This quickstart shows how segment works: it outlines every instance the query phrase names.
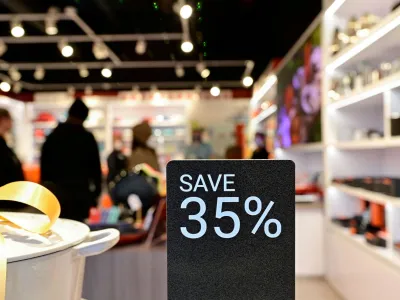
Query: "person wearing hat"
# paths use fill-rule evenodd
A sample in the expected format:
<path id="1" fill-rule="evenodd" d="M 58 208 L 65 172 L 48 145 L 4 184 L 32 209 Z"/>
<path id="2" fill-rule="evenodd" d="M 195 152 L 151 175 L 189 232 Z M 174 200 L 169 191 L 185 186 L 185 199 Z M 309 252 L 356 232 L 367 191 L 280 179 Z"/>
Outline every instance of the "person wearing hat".
<path id="1" fill-rule="evenodd" d="M 42 184 L 49 188 L 59 199 L 61 206 L 61 217 L 75 220 L 82 221 L 88 217 L 90 208 L 97 206 L 97 199 L 101 192 L 102 174 L 98 146 L 93 134 L 86 130 L 83 125 L 89 114 L 89 110 L 82 100 L 77 98 L 68 111 L 68 117 L 65 123 L 60 123 L 47 138 L 42 148 L 41 159 L 41 178 Z"/>
<path id="2" fill-rule="evenodd" d="M 152 134 L 152 130 L 150 126 L 147 122 L 143 122 L 133 127 L 133 134 L 132 151 L 131 155 L 129 159 L 129 168 L 131 169 L 140 164 L 145 163 L 157 171 L 160 171 L 160 168 L 157 155 L 154 149 L 147 145 L 147 143 Z"/>

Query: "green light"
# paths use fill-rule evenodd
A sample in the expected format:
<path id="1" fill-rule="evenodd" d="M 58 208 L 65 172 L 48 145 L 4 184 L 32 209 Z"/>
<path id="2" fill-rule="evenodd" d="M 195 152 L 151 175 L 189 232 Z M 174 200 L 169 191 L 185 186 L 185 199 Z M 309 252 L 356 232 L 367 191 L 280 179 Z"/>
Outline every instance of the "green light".
<path id="1" fill-rule="evenodd" d="M 198 19 L 198 23 L 199 21 L 201 23 L 203 20 L 202 16 L 201 18 L 200 16 Z"/>
<path id="2" fill-rule="evenodd" d="M 207 47 L 207 42 L 205 40 L 203 43 L 203 47 Z"/>
<path id="3" fill-rule="evenodd" d="M 203 57 L 207 57 L 207 52 L 204 52 L 203 55 Z"/>
<path id="4" fill-rule="evenodd" d="M 157 2 L 153 2 L 153 6 L 156 11 L 157 9 L 158 11 L 159 7 Z"/>
<path id="5" fill-rule="evenodd" d="M 202 6 L 201 2 L 197 2 L 197 9 L 199 12 L 202 8 Z"/>

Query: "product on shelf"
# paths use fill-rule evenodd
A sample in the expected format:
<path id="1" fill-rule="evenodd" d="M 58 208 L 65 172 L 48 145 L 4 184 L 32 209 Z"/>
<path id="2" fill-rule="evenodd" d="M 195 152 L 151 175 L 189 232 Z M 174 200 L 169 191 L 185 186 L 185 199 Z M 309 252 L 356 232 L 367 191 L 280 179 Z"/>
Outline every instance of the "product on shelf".
<path id="1" fill-rule="evenodd" d="M 399 136 L 400 134 L 400 113 L 399 113 L 395 112 L 397 113 L 392 113 L 391 118 L 391 136 Z"/>
<path id="2" fill-rule="evenodd" d="M 367 177 L 363 178 L 339 178 L 333 179 L 334 184 L 335 183 L 346 185 L 351 187 L 360 188 L 394 197 L 400 197 L 400 179 L 396 178 L 386 177 Z"/>

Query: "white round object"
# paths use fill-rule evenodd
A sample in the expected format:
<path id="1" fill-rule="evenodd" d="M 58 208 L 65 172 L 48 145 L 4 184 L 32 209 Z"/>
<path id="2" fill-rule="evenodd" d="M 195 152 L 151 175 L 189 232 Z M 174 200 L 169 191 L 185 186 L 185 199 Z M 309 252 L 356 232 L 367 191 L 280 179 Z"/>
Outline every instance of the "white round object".
<path id="1" fill-rule="evenodd" d="M 61 52 L 64 57 L 71 57 L 73 55 L 74 51 L 73 47 L 69 45 L 67 45 L 62 48 Z"/>
<path id="2" fill-rule="evenodd" d="M 11 85 L 7 82 L 2 82 L 1 81 L 0 86 L 1 91 L 5 92 L 9 92 L 11 89 Z"/>
<path id="3" fill-rule="evenodd" d="M 83 67 L 82 66 L 79 70 L 79 73 L 80 77 L 85 78 L 87 78 L 89 76 L 89 72 L 87 68 Z"/>
<path id="4" fill-rule="evenodd" d="M 146 52 L 147 46 L 147 44 L 145 40 L 139 40 L 136 45 L 135 50 L 138 55 L 142 55 Z"/>
<path id="5" fill-rule="evenodd" d="M 191 16 L 193 12 L 193 10 L 191 6 L 186 4 L 185 6 L 184 4 L 180 10 L 180 16 L 184 19 L 189 19 Z"/>
<path id="6" fill-rule="evenodd" d="M 112 72 L 111 69 L 107 68 L 103 68 L 101 72 L 102 76 L 106 78 L 110 78 L 112 76 Z"/>
<path id="7" fill-rule="evenodd" d="M 205 79 L 209 77 L 211 72 L 210 71 L 210 70 L 206 68 L 206 70 L 205 68 L 202 72 L 201 70 L 201 76 L 204 80 Z"/>
<path id="8" fill-rule="evenodd" d="M 254 81 L 252 77 L 248 76 L 247 76 L 245 77 L 244 77 L 242 82 L 245 87 L 249 87 L 252 86 Z"/>
<path id="9" fill-rule="evenodd" d="M 45 30 L 47 35 L 56 35 L 58 34 L 58 30 L 57 26 L 53 25 L 48 25 L 50 26 L 46 26 Z"/>
<path id="10" fill-rule="evenodd" d="M 194 47 L 192 43 L 193 42 L 187 41 L 186 41 L 182 43 L 181 46 L 182 51 L 186 53 L 189 53 L 193 51 Z"/>
<path id="11" fill-rule="evenodd" d="M 84 273 L 85 257 L 99 254 L 106 251 L 115 245 L 119 239 L 119 232 L 113 228 L 90 233 L 89 229 L 85 224 L 74 221 L 59 219 L 47 234 L 43 235 L 36 234 L 4 224 L 0 227 L 0 231 L 5 238 L 5 254 L 7 258 L 7 265 L 6 300 L 18 300 L 22 299 L 39 300 L 81 300 Z M 7 217 L 35 223 L 48 220 L 46 215 L 18 213 L 4 213 Z"/>
<path id="12" fill-rule="evenodd" d="M 214 88 L 213 86 L 210 90 L 211 95 L 215 97 L 218 97 L 220 95 L 221 91 L 219 87 L 214 86 Z"/>
<path id="13" fill-rule="evenodd" d="M 5 251 L 8 263 L 12 262 L 34 258 L 63 250 L 76 245 L 82 242 L 86 238 L 90 231 L 89 227 L 82 223 L 74 221 L 62 219 L 58 219 L 47 236 L 46 237 L 26 231 L 22 229 L 17 229 L 9 225 L 1 226 L 0 231 L 5 238 L 6 251 Z M 46 215 L 21 213 L 1 213 L 11 220 L 23 220 L 32 224 L 42 222 L 47 222 L 48 218 Z"/>
<path id="14" fill-rule="evenodd" d="M 16 26 L 15 26 L 11 29 L 11 33 L 14 37 L 19 38 L 25 35 L 25 31 L 23 27 L 20 25 Z"/>

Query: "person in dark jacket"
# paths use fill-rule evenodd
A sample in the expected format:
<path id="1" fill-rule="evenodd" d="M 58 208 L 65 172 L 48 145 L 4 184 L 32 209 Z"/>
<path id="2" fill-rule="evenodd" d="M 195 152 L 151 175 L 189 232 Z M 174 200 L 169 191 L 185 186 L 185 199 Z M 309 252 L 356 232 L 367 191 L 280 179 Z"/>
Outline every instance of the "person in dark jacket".
<path id="1" fill-rule="evenodd" d="M 2 186 L 12 182 L 24 180 L 24 176 L 21 163 L 12 149 L 8 147 L 5 137 L 7 133 L 11 130 L 12 126 L 12 119 L 10 113 L 6 109 L 0 108 L 0 186 Z M 24 205 L 18 203 L 12 202 L 7 202 L 3 201 L 0 205 L 0 209 L 8 209 L 12 210 L 16 209 L 18 210 L 24 207 Z"/>
<path id="2" fill-rule="evenodd" d="M 267 150 L 266 151 L 265 139 L 266 141 L 266 136 L 262 133 L 257 133 L 255 137 L 255 140 L 257 148 L 254 151 L 251 159 L 267 159 L 269 158 L 269 154 Z"/>
<path id="3" fill-rule="evenodd" d="M 68 114 L 68 120 L 64 123 L 60 123 L 48 137 L 42 148 L 41 163 L 41 177 L 42 183 L 52 191 L 59 199 L 61 206 L 61 217 L 75 220 L 82 221 L 88 217 L 90 208 L 97 206 L 97 199 L 101 192 L 102 177 L 98 146 L 93 134 L 89 132 L 84 128 L 83 124 L 88 116 L 89 112 L 88 108 L 81 99 L 76 99 L 70 108 Z"/>

